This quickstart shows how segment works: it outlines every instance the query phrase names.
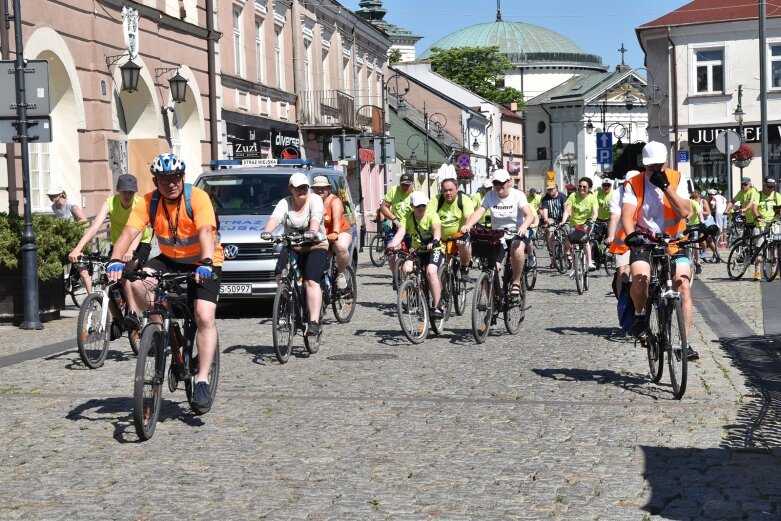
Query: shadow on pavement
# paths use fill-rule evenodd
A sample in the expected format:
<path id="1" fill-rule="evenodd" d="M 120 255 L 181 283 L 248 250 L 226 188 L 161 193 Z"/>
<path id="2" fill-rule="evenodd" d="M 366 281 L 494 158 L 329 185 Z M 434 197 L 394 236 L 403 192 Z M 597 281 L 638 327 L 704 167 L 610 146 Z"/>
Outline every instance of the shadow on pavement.
<path id="1" fill-rule="evenodd" d="M 410 346 L 415 345 L 408 341 L 400 327 L 396 329 L 387 330 L 367 329 L 356 329 L 354 335 L 357 337 L 362 337 L 364 338 L 371 337 L 375 338 L 378 343 L 389 347 Z"/>
<path id="2" fill-rule="evenodd" d="M 259 365 L 266 365 L 266 360 L 275 357 L 275 352 L 273 346 L 262 346 L 240 345 L 226 347 L 222 352 L 224 354 L 231 354 L 237 351 L 243 351 L 252 356 L 252 362 Z"/>
<path id="3" fill-rule="evenodd" d="M 113 438 L 119 443 L 127 443 L 140 441 L 137 437 L 133 423 L 133 399 L 129 397 L 112 397 L 104 399 L 91 399 L 75 407 L 66 415 L 66 419 L 73 421 L 110 421 L 114 427 Z M 190 412 L 189 407 L 185 410 L 176 402 L 162 398 L 158 424 L 173 419 L 177 420 L 189 426 L 203 426 L 204 422 L 197 416 Z M 164 393 L 169 392 L 164 388 Z"/>
<path id="4" fill-rule="evenodd" d="M 566 326 L 562 327 L 556 327 L 546 328 L 546 330 L 562 335 L 570 336 L 589 335 L 600 337 L 612 342 L 618 342 L 632 344 L 634 339 L 625 335 L 622 329 L 615 327 L 581 327 Z"/>
<path id="5" fill-rule="evenodd" d="M 646 463 L 644 476 L 650 485 L 651 498 L 643 508 L 651 514 L 674 520 L 703 519 L 729 519 L 772 520 L 781 519 L 781 473 L 777 472 L 781 464 L 781 425 L 778 420 L 778 413 L 781 402 L 781 364 L 779 360 L 780 336 L 747 336 L 746 337 L 721 339 L 721 344 L 727 355 L 746 379 L 746 383 L 756 394 L 742 397 L 741 406 L 734 422 L 723 426 L 725 433 L 720 447 L 708 449 L 674 448 L 646 446 L 642 447 Z"/>
<path id="6" fill-rule="evenodd" d="M 539 376 L 559 381 L 586 382 L 594 382 L 598 384 L 609 384 L 643 396 L 648 396 L 658 400 L 659 396 L 660 385 L 657 385 L 653 388 L 649 388 L 650 379 L 645 375 L 630 373 L 620 373 L 610 370 L 592 370 L 576 368 L 561 368 L 539 369 L 536 368 L 531 370 Z M 673 399 L 672 394 L 670 394 L 670 399 Z"/>
<path id="7" fill-rule="evenodd" d="M 385 315 L 395 317 L 397 316 L 397 306 L 395 302 L 393 304 L 376 302 L 364 302 L 360 300 L 357 302 L 358 306 L 369 308 L 377 310 L 381 312 Z"/>
<path id="8" fill-rule="evenodd" d="M 43 358 L 47 361 L 63 359 L 67 359 L 68 363 L 63 367 L 69 370 L 91 370 L 83 363 L 77 350 L 69 350 Z M 114 349 L 109 348 L 104 363 L 109 362 L 124 362 L 136 359 L 129 345 L 126 350 Z"/>

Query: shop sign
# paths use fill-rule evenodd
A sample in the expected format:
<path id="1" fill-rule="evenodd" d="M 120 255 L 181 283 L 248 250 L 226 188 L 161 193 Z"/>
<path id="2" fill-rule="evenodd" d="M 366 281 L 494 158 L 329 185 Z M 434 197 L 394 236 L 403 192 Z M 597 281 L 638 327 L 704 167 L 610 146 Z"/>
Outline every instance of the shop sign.
<path id="1" fill-rule="evenodd" d="M 738 132 L 740 127 L 736 126 L 732 127 L 708 128 L 688 128 L 688 141 L 690 146 L 715 146 L 715 140 L 716 136 L 725 131 L 730 130 Z M 743 131 L 743 141 L 749 143 L 756 143 L 761 141 L 761 126 L 758 125 L 754 126 L 744 126 Z M 781 124 L 768 124 L 768 141 L 781 141 Z"/>
<path id="2" fill-rule="evenodd" d="M 231 158 L 239 159 L 269 158 L 271 150 L 269 136 L 269 130 L 260 128 L 243 126 L 230 123 L 226 123 L 227 139 L 231 149 Z"/>
<path id="3" fill-rule="evenodd" d="M 293 131 L 275 130 L 271 130 L 272 153 L 274 158 L 281 159 L 297 159 L 301 158 L 301 140 L 297 131 Z"/>

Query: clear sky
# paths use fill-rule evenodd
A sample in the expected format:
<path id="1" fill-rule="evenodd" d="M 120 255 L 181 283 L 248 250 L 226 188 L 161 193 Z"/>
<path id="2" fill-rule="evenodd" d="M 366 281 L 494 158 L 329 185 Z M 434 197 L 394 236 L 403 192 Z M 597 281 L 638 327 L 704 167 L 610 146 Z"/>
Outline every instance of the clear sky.
<path id="1" fill-rule="evenodd" d="M 643 67 L 644 57 L 636 36 L 635 28 L 689 3 L 685 0 L 655 0 L 643 2 L 613 1 L 589 2 L 585 0 L 501 0 L 502 20 L 523 22 L 544 27 L 566 36 L 587 52 L 601 56 L 604 63 L 614 68 L 622 59 L 618 50 L 623 43 L 628 52 L 625 56 L 625 62 L 633 67 Z M 385 20 L 423 37 L 416 46 L 419 55 L 442 37 L 455 31 L 475 24 L 496 21 L 497 0 L 383 0 L 383 6 L 388 11 Z M 358 9 L 359 0 L 338 0 L 349 9 Z"/>

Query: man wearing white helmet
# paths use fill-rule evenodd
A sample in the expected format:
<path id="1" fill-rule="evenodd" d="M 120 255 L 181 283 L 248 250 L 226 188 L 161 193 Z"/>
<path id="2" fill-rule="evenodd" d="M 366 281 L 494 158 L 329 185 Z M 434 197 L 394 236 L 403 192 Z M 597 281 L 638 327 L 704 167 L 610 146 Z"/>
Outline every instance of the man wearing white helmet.
<path id="1" fill-rule="evenodd" d="M 642 176 L 636 176 L 625 183 L 621 217 L 623 232 L 627 235 L 639 228 L 654 234 L 664 233 L 672 237 L 677 237 L 682 233 L 692 212 L 687 184 L 679 172 L 665 167 L 667 160 L 667 148 L 660 142 L 649 142 L 643 147 L 642 158 L 644 168 Z M 630 293 L 636 312 L 630 334 L 640 338 L 645 332 L 645 306 L 648 294 L 651 265 L 650 252 L 633 247 L 630 254 L 630 269 L 632 280 Z M 691 327 L 692 305 L 690 289 L 691 269 L 688 257 L 675 245 L 670 245 L 667 250 L 672 254 L 675 268 L 673 278 L 673 289 L 680 293 L 687 337 Z M 699 355 L 689 347 L 689 359 L 696 359 Z"/>

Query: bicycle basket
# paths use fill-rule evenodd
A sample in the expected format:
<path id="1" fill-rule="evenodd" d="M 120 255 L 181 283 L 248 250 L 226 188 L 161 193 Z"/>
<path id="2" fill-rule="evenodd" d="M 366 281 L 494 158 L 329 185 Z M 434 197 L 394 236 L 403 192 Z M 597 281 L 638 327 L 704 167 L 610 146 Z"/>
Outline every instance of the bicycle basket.
<path id="1" fill-rule="evenodd" d="M 576 225 L 569 235 L 569 239 L 571 243 L 582 243 L 586 242 L 588 235 L 588 227 L 581 225 Z"/>
<path id="2" fill-rule="evenodd" d="M 771 240 L 781 240 L 781 222 L 777 221 L 773 222 L 770 228 Z"/>
<path id="3" fill-rule="evenodd" d="M 474 226 L 470 233 L 470 240 L 472 247 L 472 255 L 478 257 L 495 257 L 501 249 L 501 240 L 504 235 L 504 231 L 500 229 L 496 229 Z"/>

